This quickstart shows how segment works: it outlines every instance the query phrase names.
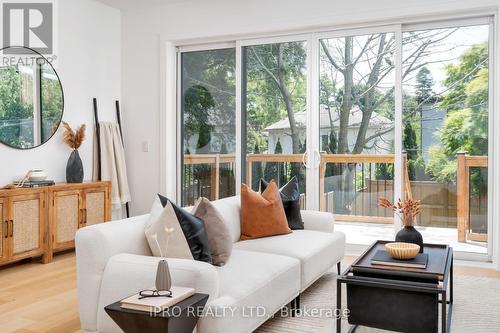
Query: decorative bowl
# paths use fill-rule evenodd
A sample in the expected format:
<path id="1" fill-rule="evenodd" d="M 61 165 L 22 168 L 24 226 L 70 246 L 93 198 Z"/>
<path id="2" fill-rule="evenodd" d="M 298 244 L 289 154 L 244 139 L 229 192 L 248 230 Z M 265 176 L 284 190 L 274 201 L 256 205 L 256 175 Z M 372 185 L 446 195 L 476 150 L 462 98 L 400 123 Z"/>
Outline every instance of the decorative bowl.
<path id="1" fill-rule="evenodd" d="M 43 181 L 47 178 L 47 174 L 41 169 L 33 169 L 31 170 L 30 171 L 29 180 L 33 182 L 39 181 Z"/>
<path id="2" fill-rule="evenodd" d="M 392 243 L 388 243 L 385 245 L 385 249 L 388 254 L 395 259 L 403 260 L 407 260 L 415 258 L 418 254 L 420 250 L 420 246 L 412 243 L 394 242 Z"/>

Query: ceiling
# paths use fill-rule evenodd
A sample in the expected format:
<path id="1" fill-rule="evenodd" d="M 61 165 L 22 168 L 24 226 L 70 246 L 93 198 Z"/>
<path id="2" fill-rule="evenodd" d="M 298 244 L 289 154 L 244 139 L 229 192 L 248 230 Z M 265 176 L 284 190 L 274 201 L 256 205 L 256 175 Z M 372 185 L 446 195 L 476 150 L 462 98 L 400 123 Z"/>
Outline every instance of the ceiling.
<path id="1" fill-rule="evenodd" d="M 105 4 L 118 9 L 123 10 L 127 10 L 136 8 L 141 7 L 151 7 L 160 5 L 165 4 L 171 4 L 176 3 L 183 2 L 183 0 L 96 0 Z"/>

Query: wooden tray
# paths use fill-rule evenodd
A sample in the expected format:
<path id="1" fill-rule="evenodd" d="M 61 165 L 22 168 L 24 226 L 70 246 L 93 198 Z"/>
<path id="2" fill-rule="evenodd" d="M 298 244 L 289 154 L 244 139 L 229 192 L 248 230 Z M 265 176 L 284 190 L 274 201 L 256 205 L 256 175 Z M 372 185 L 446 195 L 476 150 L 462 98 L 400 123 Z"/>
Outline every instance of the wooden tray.
<path id="1" fill-rule="evenodd" d="M 390 275 L 396 278 L 399 277 L 412 277 L 422 279 L 428 279 L 440 281 L 444 280 L 447 267 L 448 259 L 451 254 L 452 249 L 448 245 L 440 244 L 424 244 L 424 248 L 423 252 L 428 254 L 428 261 L 426 269 L 378 265 L 374 265 L 370 262 L 372 258 L 379 249 L 385 251 L 385 244 L 393 241 L 383 241 L 379 240 L 374 243 L 360 256 L 354 261 L 349 270 L 354 274 L 359 273 L 365 274 Z"/>

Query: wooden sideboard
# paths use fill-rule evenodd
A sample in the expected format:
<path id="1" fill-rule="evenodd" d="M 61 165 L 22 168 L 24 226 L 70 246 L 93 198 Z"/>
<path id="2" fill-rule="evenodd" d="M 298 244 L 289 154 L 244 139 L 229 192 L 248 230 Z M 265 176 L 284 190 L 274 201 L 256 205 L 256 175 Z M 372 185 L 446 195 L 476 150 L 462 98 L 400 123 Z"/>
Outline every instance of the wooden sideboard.
<path id="1" fill-rule="evenodd" d="M 42 256 L 42 263 L 52 262 L 54 252 L 73 248 L 75 234 L 78 229 L 86 226 L 111 220 L 111 182 L 107 181 L 99 182 L 87 182 L 75 184 L 68 184 L 64 183 L 46 187 L 36 188 L 21 188 L 0 190 L 0 265 L 32 257 Z"/>

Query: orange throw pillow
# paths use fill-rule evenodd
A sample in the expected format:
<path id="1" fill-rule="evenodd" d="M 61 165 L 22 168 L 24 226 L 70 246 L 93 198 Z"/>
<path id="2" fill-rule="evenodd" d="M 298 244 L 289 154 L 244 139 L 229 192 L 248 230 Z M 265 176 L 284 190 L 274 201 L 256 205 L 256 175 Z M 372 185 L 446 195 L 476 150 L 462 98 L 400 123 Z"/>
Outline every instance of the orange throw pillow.
<path id="1" fill-rule="evenodd" d="M 247 184 L 241 184 L 241 233 L 240 240 L 245 240 L 271 236 L 292 233 L 291 229 L 289 228 L 278 187 L 274 181 L 271 182 L 264 192 L 261 194 L 252 190 Z"/>

